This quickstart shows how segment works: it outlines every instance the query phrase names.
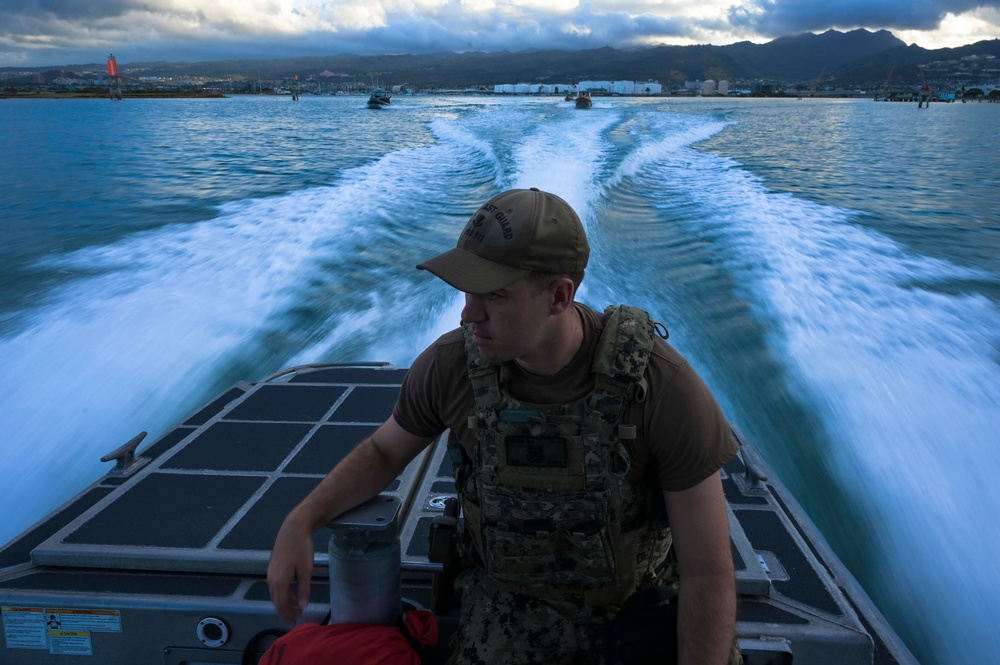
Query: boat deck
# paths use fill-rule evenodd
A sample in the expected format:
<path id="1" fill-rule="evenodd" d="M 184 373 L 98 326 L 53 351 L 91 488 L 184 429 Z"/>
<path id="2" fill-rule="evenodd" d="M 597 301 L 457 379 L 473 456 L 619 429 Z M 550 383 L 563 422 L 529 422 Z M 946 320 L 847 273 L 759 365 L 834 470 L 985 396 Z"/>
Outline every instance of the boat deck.
<path id="1" fill-rule="evenodd" d="M 87 663 L 242 663 L 245 649 L 259 653 L 262 644 L 255 636 L 285 628 L 271 608 L 265 577 L 270 548 L 282 519 L 336 463 L 390 414 L 405 371 L 385 364 L 298 367 L 257 383 L 239 383 L 137 454 L 142 468 L 126 476 L 113 470 L 0 550 L 0 607 L 4 616 L 0 663 L 65 663 L 68 655 L 88 655 Z M 798 507 L 747 443 L 742 452 L 723 469 L 739 598 L 738 628 L 747 663 L 909 664 L 915 661 Z M 400 500 L 400 534 L 404 599 L 417 607 L 432 608 L 432 579 L 440 567 L 427 559 L 430 526 L 454 491 L 450 465 L 441 440 L 428 447 L 384 492 Z M 325 569 L 330 528 L 314 534 L 317 567 L 306 619 L 322 623 L 328 614 L 330 591 Z M 455 629 L 455 611 L 438 615 L 443 635 Z M 442 645 L 425 656 L 425 663 L 443 662 L 447 649 Z M 216 619 L 224 628 L 224 638 L 205 624 Z"/>

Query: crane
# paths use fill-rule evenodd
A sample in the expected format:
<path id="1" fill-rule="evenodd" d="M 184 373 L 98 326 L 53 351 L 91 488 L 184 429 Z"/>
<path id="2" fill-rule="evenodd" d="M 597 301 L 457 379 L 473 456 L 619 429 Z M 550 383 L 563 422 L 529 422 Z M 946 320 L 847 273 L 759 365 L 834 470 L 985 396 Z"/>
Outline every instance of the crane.
<path id="1" fill-rule="evenodd" d="M 896 65 L 897 64 L 893 63 L 890 68 L 887 77 L 885 85 L 885 99 L 888 100 L 890 93 L 890 85 L 891 79 Z M 873 100 L 878 101 L 878 97 L 877 92 Z"/>
<path id="2" fill-rule="evenodd" d="M 810 90 L 810 96 L 813 97 L 815 96 L 815 92 L 825 72 L 825 66 L 824 66 L 812 86 Z"/>

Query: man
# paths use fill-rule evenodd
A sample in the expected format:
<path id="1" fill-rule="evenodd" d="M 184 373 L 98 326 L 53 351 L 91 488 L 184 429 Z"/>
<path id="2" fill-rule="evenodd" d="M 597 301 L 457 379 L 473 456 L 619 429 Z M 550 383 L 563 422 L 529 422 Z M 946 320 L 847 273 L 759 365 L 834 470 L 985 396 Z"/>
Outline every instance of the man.
<path id="1" fill-rule="evenodd" d="M 419 355 L 407 375 L 392 416 L 348 456 L 287 517 L 277 535 L 267 574 L 274 607 L 285 620 L 294 621 L 307 604 L 313 554 L 311 531 L 383 490 L 425 446 L 447 430 L 463 518 L 461 541 L 470 568 L 461 574 L 462 614 L 451 663 L 593 663 L 603 648 L 606 625 L 635 591 L 662 587 L 667 581 L 666 552 L 672 537 L 678 574 L 677 662 L 725 664 L 734 653 L 735 595 L 726 506 L 718 471 L 738 447 L 726 420 L 704 383 L 677 352 L 652 334 L 654 327 L 645 313 L 625 306 L 600 314 L 574 301 L 589 258 L 589 245 L 579 217 L 563 199 L 533 188 L 504 192 L 483 205 L 469 220 L 456 247 L 419 265 L 466 294 L 462 328 L 447 333 Z M 291 594 L 291 581 L 298 580 L 298 596 Z"/>

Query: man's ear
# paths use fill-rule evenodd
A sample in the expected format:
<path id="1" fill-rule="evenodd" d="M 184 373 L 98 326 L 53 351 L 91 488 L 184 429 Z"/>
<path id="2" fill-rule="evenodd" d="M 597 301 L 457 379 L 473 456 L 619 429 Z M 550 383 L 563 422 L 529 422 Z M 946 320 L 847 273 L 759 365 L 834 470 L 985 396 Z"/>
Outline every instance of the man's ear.
<path id="1" fill-rule="evenodd" d="M 551 291 L 550 312 L 554 315 L 559 315 L 568 309 L 573 303 L 576 287 L 573 281 L 568 277 L 560 277 L 553 282 L 550 286 Z"/>

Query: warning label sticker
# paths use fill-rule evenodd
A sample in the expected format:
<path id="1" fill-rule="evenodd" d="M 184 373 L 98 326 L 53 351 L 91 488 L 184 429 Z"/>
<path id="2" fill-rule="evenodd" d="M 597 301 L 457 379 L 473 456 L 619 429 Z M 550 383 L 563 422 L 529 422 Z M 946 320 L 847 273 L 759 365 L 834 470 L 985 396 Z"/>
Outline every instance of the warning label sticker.
<path id="1" fill-rule="evenodd" d="M 55 631 L 48 631 L 48 649 L 51 654 L 62 655 L 93 655 L 91 636 L 89 632 Z"/>
<path id="2" fill-rule="evenodd" d="M 58 609 L 46 608 L 46 622 L 48 630 L 107 632 L 121 632 L 121 619 L 119 610 L 75 609 Z"/>
<path id="3" fill-rule="evenodd" d="M 43 608 L 30 608 L 4 606 L 0 609 L 3 619 L 5 645 L 11 649 L 47 649 L 47 639 Z"/>
<path id="4" fill-rule="evenodd" d="M 49 653 L 64 656 L 94 656 L 94 650 L 90 640 L 90 633 L 84 632 L 72 632 L 64 630 L 49 630 Z"/>
<path id="5" fill-rule="evenodd" d="M 3 619 L 4 641 L 9 649 L 46 649 L 53 654 L 78 655 L 92 655 L 91 632 L 121 632 L 121 616 L 119 610 L 50 608 L 41 608 L 2 606 L 0 610 Z"/>

